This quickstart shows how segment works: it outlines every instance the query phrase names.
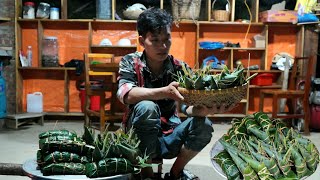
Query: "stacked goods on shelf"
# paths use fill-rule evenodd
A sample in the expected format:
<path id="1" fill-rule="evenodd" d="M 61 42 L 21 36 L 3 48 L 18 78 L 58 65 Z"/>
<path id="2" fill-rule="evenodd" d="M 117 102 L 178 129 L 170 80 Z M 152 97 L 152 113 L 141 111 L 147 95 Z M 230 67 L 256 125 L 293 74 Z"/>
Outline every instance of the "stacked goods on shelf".
<path id="1" fill-rule="evenodd" d="M 79 137 L 74 133 L 67 130 L 52 130 L 39 134 L 39 149 L 37 153 L 37 163 L 44 176 L 53 175 L 85 175 L 90 178 L 102 177 L 123 174 L 138 172 L 143 167 L 152 166 L 149 164 L 145 164 L 147 157 L 142 158 L 139 149 L 138 150 L 139 141 L 131 129 L 128 133 L 118 132 L 110 132 L 106 131 L 95 136 L 94 131 L 85 127 L 85 131 L 82 137 Z"/>
<path id="2" fill-rule="evenodd" d="M 227 107 L 235 103 L 240 102 L 244 98 L 249 80 L 258 74 L 254 74 L 246 79 L 244 73 L 244 69 L 242 65 L 239 65 L 235 71 L 231 72 L 229 71 L 228 67 L 224 65 L 221 73 L 214 75 L 210 74 L 210 68 L 207 66 L 206 68 L 193 71 L 183 66 L 183 75 L 180 71 L 176 76 L 176 79 L 180 87 L 178 88 L 179 92 L 183 95 L 185 99 L 184 102 L 188 105 L 204 105 L 211 108 L 213 104 L 219 105 L 223 104 Z"/>
<path id="3" fill-rule="evenodd" d="M 252 115 L 248 115 L 241 120 L 236 118 L 232 123 L 232 128 L 229 129 L 227 134 L 225 134 L 217 141 L 223 146 L 223 150 L 214 155 L 212 154 L 212 160 L 220 166 L 228 179 L 300 179 L 311 175 L 316 169 L 319 162 L 319 152 L 313 143 L 308 139 L 303 137 L 293 129 L 289 129 L 285 124 L 278 119 L 271 119 L 265 114 L 261 112 L 257 112 Z"/>

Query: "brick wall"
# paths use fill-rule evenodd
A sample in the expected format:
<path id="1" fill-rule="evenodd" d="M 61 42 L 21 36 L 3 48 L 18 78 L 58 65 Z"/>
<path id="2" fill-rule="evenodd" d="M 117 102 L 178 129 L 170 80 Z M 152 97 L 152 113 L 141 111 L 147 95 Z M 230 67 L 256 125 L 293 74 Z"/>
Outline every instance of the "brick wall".
<path id="1" fill-rule="evenodd" d="M 15 113 L 16 98 L 15 91 L 16 88 L 15 83 L 15 28 L 14 20 L 15 14 L 15 0 L 0 0 L 0 17 L 8 17 L 12 19 L 10 22 L 5 22 L 0 24 L 0 47 L 11 47 L 12 49 L 12 58 L 8 59 L 1 58 L 0 60 L 4 61 L 3 75 L 5 80 L 6 80 L 6 85 L 7 107 L 7 112 L 10 113 Z"/>

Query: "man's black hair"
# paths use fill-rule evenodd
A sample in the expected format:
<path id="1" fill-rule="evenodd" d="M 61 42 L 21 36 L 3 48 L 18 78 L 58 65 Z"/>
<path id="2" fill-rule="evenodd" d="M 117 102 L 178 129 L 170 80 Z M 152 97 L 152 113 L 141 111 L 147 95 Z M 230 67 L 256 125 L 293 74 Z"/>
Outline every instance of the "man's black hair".
<path id="1" fill-rule="evenodd" d="M 139 36 L 141 36 L 145 37 L 148 32 L 154 33 L 158 33 L 163 29 L 167 27 L 171 27 L 173 20 L 171 15 L 164 10 L 163 9 L 155 8 L 153 7 L 146 10 L 142 13 L 139 16 L 137 22 L 137 29 Z"/>

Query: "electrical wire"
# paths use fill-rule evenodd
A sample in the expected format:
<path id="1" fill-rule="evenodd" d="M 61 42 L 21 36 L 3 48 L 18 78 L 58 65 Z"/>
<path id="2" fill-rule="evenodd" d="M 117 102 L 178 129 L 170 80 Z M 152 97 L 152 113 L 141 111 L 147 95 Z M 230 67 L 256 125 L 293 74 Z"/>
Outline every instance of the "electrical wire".
<path id="1" fill-rule="evenodd" d="M 247 8 L 249 14 L 250 20 L 247 30 L 246 34 L 245 35 L 244 42 L 246 40 L 251 27 L 252 19 L 252 15 L 250 9 L 250 8 L 247 3 L 246 0 L 244 0 L 244 3 Z"/>

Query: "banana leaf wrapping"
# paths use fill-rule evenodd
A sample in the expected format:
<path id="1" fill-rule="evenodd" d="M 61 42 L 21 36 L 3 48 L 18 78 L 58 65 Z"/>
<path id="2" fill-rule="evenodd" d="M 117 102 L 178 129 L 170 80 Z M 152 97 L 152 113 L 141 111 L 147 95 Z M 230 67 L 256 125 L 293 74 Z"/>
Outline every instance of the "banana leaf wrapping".
<path id="1" fill-rule="evenodd" d="M 94 147 L 86 144 L 87 143 L 76 141 L 69 140 L 65 141 L 57 141 L 45 142 L 42 147 L 41 152 L 45 154 L 49 154 L 51 152 L 59 151 L 64 152 L 68 152 L 75 153 L 82 156 L 86 156 L 90 159 L 92 158 L 92 154 L 94 150 Z"/>
<path id="2" fill-rule="evenodd" d="M 220 74 L 212 75 L 208 69 L 202 69 L 193 71 L 182 65 L 183 72 L 178 72 L 175 76 L 176 80 L 179 84 L 178 90 L 184 98 L 184 103 L 188 105 L 203 105 L 209 107 L 217 106 L 218 109 L 222 103 L 227 108 L 231 105 L 239 102 L 245 97 L 248 83 L 253 77 L 257 75 L 256 73 L 246 79 L 244 75 L 244 70 L 243 66 L 238 66 L 236 70 L 232 72 L 229 71 L 227 66 L 225 66 Z"/>
<path id="3" fill-rule="evenodd" d="M 41 172 L 42 172 L 44 176 L 53 175 L 85 175 L 85 165 L 80 163 L 52 163 L 54 164 L 50 164 L 42 168 Z"/>
<path id="4" fill-rule="evenodd" d="M 130 161 L 124 158 L 108 158 L 101 160 L 97 163 L 94 162 L 86 164 L 86 176 L 90 178 L 102 177 L 114 175 L 131 173 L 134 172 L 134 168 Z"/>
<path id="5" fill-rule="evenodd" d="M 228 130 L 226 134 L 221 137 L 219 141 L 223 146 L 224 151 L 218 152 L 222 153 L 226 151 L 231 157 L 241 174 L 239 175 L 245 179 L 262 179 L 266 180 L 279 179 L 303 179 L 311 175 L 316 169 L 319 162 L 319 152 L 313 143 L 308 139 L 302 136 L 292 128 L 287 128 L 284 123 L 277 119 L 270 119 L 264 112 L 257 112 L 252 115 L 248 115 L 241 120 L 233 120 L 232 127 Z M 230 170 L 223 167 L 224 165 L 219 157 L 218 153 L 213 159 L 221 168 L 229 180 L 234 178 L 228 174 Z"/>
<path id="6" fill-rule="evenodd" d="M 44 157 L 44 159 L 43 163 L 46 164 L 56 163 L 65 162 L 84 163 L 82 164 L 88 163 L 88 160 L 86 156 L 79 156 L 78 154 L 67 152 L 62 152 L 56 151 Z"/>
<path id="7" fill-rule="evenodd" d="M 51 136 L 40 139 L 39 140 L 39 148 L 41 149 L 45 143 L 50 143 L 52 141 L 68 141 L 66 140 L 72 141 L 76 141 L 81 142 L 82 140 L 80 138 L 72 136 L 61 135 L 57 135 L 55 136 Z"/>
<path id="8" fill-rule="evenodd" d="M 37 154 L 36 155 L 37 159 L 37 163 L 40 168 L 42 168 L 44 164 L 43 161 L 44 156 L 43 155 L 41 151 L 41 149 L 39 149 L 38 151 L 37 149 Z"/>
<path id="9" fill-rule="evenodd" d="M 236 165 L 233 161 L 231 157 L 226 150 L 224 150 L 219 153 L 213 158 L 220 166 L 225 173 L 228 179 L 231 180 L 240 179 L 240 175 L 241 175 Z"/>
<path id="10" fill-rule="evenodd" d="M 55 136 L 69 136 L 72 140 L 72 138 L 77 137 L 77 134 L 69 131 L 67 130 L 50 130 L 39 134 L 39 139 L 48 138 L 46 137 Z"/>
<path id="11" fill-rule="evenodd" d="M 138 163 L 138 159 L 137 158 L 140 154 L 140 152 L 138 148 L 134 148 L 132 147 L 128 144 L 122 143 L 118 143 L 120 144 L 115 144 L 110 146 L 110 153 L 107 154 L 107 158 L 116 157 L 121 157 L 125 158 L 131 162 L 131 163 L 136 164 Z"/>

